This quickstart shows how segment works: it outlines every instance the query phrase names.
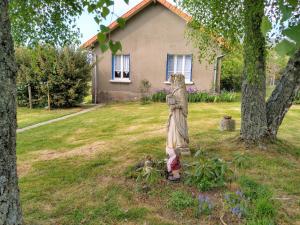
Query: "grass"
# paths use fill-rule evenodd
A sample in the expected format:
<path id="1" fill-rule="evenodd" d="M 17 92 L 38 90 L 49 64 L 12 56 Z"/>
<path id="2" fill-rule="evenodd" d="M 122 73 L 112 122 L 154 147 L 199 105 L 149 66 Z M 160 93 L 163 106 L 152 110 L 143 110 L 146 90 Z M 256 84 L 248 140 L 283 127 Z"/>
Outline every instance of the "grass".
<path id="1" fill-rule="evenodd" d="M 25 107 L 18 107 L 17 111 L 18 123 L 18 128 L 23 128 L 31 125 L 49 120 L 54 119 L 70 114 L 81 111 L 83 109 L 88 106 L 83 106 L 85 107 L 78 107 L 67 109 L 54 109 L 50 111 L 46 109 L 42 109 L 38 108 L 34 109 L 30 109 Z"/>
<path id="2" fill-rule="evenodd" d="M 90 225 L 109 224 L 204 224 L 220 224 L 218 212 L 221 210 L 217 207 L 212 216 L 196 218 L 189 207 L 179 212 L 175 212 L 169 200 L 173 192 L 191 193 L 192 189 L 182 184 L 172 184 L 163 181 L 153 187 L 147 195 L 140 190 L 134 181 L 126 179 L 124 175 L 126 169 L 148 154 L 158 158 L 165 157 L 164 149 L 165 145 L 165 126 L 168 116 L 168 110 L 166 105 L 162 103 L 155 103 L 144 105 L 137 103 L 122 103 L 108 105 L 95 111 L 42 127 L 34 129 L 18 134 L 17 141 L 18 168 L 20 179 L 20 188 L 25 224 L 32 225 L 48 225 L 52 224 L 69 225 L 86 224 Z M 254 149 L 246 150 L 232 141 L 237 137 L 239 131 L 227 133 L 220 132 L 218 128 L 219 122 L 223 115 L 231 114 L 236 121 L 238 130 L 240 126 L 240 103 L 194 103 L 189 105 L 189 122 L 190 145 L 193 152 L 200 148 L 227 160 L 232 160 L 238 152 L 246 155 L 249 166 L 238 170 L 240 175 L 245 175 L 258 182 L 268 186 L 274 194 L 274 198 L 280 203 L 279 217 L 279 225 L 294 224 L 300 220 L 300 145 L 299 131 L 300 105 L 293 106 L 283 123 L 279 132 L 279 142 L 265 151 Z M 219 201 L 219 192 L 212 193 L 214 201 Z M 189 205 L 184 202 L 184 207 Z"/>

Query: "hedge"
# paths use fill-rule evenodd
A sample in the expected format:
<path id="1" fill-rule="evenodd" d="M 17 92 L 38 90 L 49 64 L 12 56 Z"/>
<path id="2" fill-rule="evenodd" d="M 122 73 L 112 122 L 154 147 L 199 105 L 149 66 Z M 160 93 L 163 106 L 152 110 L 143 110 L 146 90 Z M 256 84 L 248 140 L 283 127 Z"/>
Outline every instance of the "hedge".
<path id="1" fill-rule="evenodd" d="M 213 94 L 206 92 L 201 92 L 190 88 L 190 89 L 187 90 L 188 94 L 188 102 L 233 102 L 238 100 L 238 95 L 234 92 L 232 92 L 224 91 L 219 94 Z M 158 91 L 152 95 L 151 99 L 155 102 L 164 102 L 166 101 L 166 97 L 170 92 L 169 90 L 165 89 Z"/>
<path id="2" fill-rule="evenodd" d="M 33 107 L 45 107 L 48 103 L 48 91 L 50 96 L 51 107 L 57 108 L 60 107 L 73 107 L 83 102 L 85 96 L 87 96 L 89 88 L 90 75 L 92 67 L 88 59 L 88 53 L 79 49 L 72 47 L 57 48 L 47 45 L 43 45 L 34 49 L 22 48 L 16 48 L 16 58 L 18 66 L 17 87 L 17 101 L 19 106 L 29 106 L 29 101 L 28 86 L 31 87 Z"/>

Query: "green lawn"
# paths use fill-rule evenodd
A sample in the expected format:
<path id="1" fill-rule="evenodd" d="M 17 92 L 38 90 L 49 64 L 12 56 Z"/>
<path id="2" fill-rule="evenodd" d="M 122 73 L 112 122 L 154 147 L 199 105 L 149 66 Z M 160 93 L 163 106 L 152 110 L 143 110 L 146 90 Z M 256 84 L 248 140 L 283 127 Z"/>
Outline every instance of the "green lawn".
<path id="1" fill-rule="evenodd" d="M 87 107 L 88 106 L 83 106 L 85 107 L 78 107 L 67 109 L 54 109 L 50 111 L 46 109 L 41 109 L 39 108 L 35 109 L 31 109 L 23 107 L 18 107 L 17 112 L 18 124 L 18 128 L 23 128 L 31 125 L 49 120 L 54 119 L 73 113 L 78 112 Z"/>
<path id="2" fill-rule="evenodd" d="M 132 180 L 125 179 L 124 173 L 126 169 L 148 154 L 160 158 L 164 158 L 165 138 L 165 126 L 168 115 L 167 104 L 155 103 L 143 106 L 138 103 L 122 103 L 109 105 L 83 115 L 31 130 L 18 134 L 17 142 L 18 168 L 20 179 L 20 188 L 25 224 L 32 225 L 70 225 L 87 224 L 91 225 L 108 224 L 199 224 L 203 225 L 208 224 L 214 225 L 221 224 L 219 218 L 219 209 L 215 210 L 212 217 L 207 216 L 197 219 L 187 210 L 177 213 L 168 207 L 169 195 L 176 190 L 192 191 L 185 184 L 171 184 L 163 181 L 152 188 L 148 195 L 138 190 L 136 183 Z M 192 150 L 203 149 L 226 160 L 231 160 L 236 152 L 246 152 L 249 158 L 250 168 L 238 170 L 238 174 L 244 174 L 259 182 L 269 186 L 278 202 L 279 212 L 278 220 L 280 225 L 289 224 L 299 224 L 300 218 L 300 122 L 300 106 L 293 106 L 286 118 L 279 133 L 280 142 L 269 149 L 263 151 L 254 149 L 246 150 L 232 141 L 238 136 L 238 131 L 230 133 L 223 133 L 218 130 L 218 124 L 223 115 L 232 115 L 237 121 L 237 127 L 240 128 L 240 108 L 239 103 L 210 103 L 189 104 L 189 130 Z M 215 192 L 217 201 L 220 191 Z M 23 118 L 23 124 L 26 117 L 24 113 Z"/>

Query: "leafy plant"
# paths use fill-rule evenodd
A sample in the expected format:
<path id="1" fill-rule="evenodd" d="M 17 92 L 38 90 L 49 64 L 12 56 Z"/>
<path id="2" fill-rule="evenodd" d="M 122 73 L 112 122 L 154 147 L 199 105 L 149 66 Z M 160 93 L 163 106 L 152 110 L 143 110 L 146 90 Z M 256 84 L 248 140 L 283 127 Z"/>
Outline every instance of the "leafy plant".
<path id="1" fill-rule="evenodd" d="M 242 191 L 238 191 L 234 192 L 229 192 L 224 195 L 225 203 L 226 208 L 235 216 L 239 218 L 245 217 L 247 214 L 248 202 L 245 196 Z"/>
<path id="2" fill-rule="evenodd" d="M 141 99 L 141 104 L 146 104 L 150 103 L 151 98 L 150 98 L 149 94 L 151 86 L 151 84 L 148 80 L 144 79 L 143 81 L 142 79 L 140 86 L 141 97 L 140 101 Z"/>
<path id="3" fill-rule="evenodd" d="M 152 185 L 156 183 L 165 175 L 165 170 L 166 166 L 164 160 L 157 160 L 153 159 L 149 156 L 146 157 L 146 158 L 141 161 L 136 165 L 128 167 L 128 168 L 125 172 L 125 176 L 128 178 L 134 179 L 138 182 L 150 185 Z"/>
<path id="4" fill-rule="evenodd" d="M 294 103 L 296 104 L 300 104 L 300 92 L 299 90 L 295 98 Z"/>
<path id="5" fill-rule="evenodd" d="M 241 91 L 242 80 L 243 66 L 243 55 L 241 51 L 242 50 L 238 50 L 226 55 L 226 56 L 222 61 L 222 67 L 221 72 L 222 70 L 221 81 L 221 88 L 222 90 L 231 91 L 237 91 L 237 92 Z"/>
<path id="6" fill-rule="evenodd" d="M 180 191 L 175 191 L 170 194 L 170 198 L 168 202 L 168 207 L 177 211 L 179 211 L 195 205 L 195 201 L 192 197 L 191 195 L 186 192 Z"/>
<path id="7" fill-rule="evenodd" d="M 198 160 L 187 166 L 187 171 L 185 171 L 185 182 L 190 185 L 196 186 L 199 190 L 204 191 L 219 187 L 223 187 L 231 180 L 233 176 L 233 172 L 225 161 L 219 158 L 211 158 L 207 157 L 202 154 L 199 154 L 199 150 L 195 155 Z"/>
<path id="8" fill-rule="evenodd" d="M 160 178 L 161 178 L 161 174 L 160 171 L 155 168 L 151 166 L 145 166 L 143 167 L 138 169 L 137 172 L 140 172 L 137 177 L 137 181 L 140 182 L 142 182 L 148 184 L 153 184 L 157 183 Z"/>
<path id="9" fill-rule="evenodd" d="M 225 201 L 225 206 L 231 213 L 239 218 L 244 218 L 247 225 L 271 225 L 275 224 L 276 214 L 277 216 L 276 204 L 272 198 L 272 194 L 267 187 L 256 182 L 250 179 L 245 177 L 241 177 L 240 182 L 241 190 L 234 192 L 230 192 L 226 193 L 224 197 Z"/>
<path id="10" fill-rule="evenodd" d="M 268 188 L 266 186 L 259 184 L 256 182 L 246 177 L 242 176 L 239 181 L 240 184 L 243 191 L 244 195 L 252 201 L 256 200 L 260 198 L 264 198 L 271 199 L 272 195 L 272 194 Z"/>
<path id="11" fill-rule="evenodd" d="M 233 162 L 236 168 L 248 168 L 249 166 L 250 158 L 245 154 L 238 153 L 234 155 Z"/>
<path id="12" fill-rule="evenodd" d="M 277 206 L 276 202 L 272 198 L 272 192 L 264 185 L 262 185 L 246 177 L 241 177 L 240 182 L 241 188 L 249 202 L 248 207 L 247 224 L 275 224 L 275 221 L 277 213 Z"/>
<path id="13" fill-rule="evenodd" d="M 202 215 L 210 215 L 212 212 L 213 208 L 213 204 L 211 200 L 210 201 L 209 197 L 201 194 L 198 197 L 198 205 L 196 209 L 196 217 L 198 218 Z"/>
<path id="14" fill-rule="evenodd" d="M 188 88 L 190 89 L 187 90 L 188 96 L 188 102 L 233 102 L 237 100 L 237 95 L 235 92 L 223 91 L 218 95 L 205 92 L 200 92 L 195 89 Z M 169 92 L 168 90 L 163 89 L 153 94 L 151 98 L 153 102 L 164 102 L 166 101 L 166 97 Z"/>
<path id="15" fill-rule="evenodd" d="M 162 89 L 164 90 L 160 90 L 155 93 L 151 96 L 152 101 L 155 102 L 166 102 L 166 97 L 168 93 L 169 95 L 170 91 L 166 89 Z"/>

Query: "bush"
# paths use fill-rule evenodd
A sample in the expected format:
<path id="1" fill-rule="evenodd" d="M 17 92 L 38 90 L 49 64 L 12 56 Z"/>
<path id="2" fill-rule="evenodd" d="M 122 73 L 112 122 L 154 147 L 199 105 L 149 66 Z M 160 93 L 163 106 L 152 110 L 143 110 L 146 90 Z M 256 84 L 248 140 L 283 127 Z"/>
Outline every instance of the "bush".
<path id="1" fill-rule="evenodd" d="M 238 92 L 241 91 L 242 79 L 241 75 L 233 74 L 226 74 L 228 75 L 223 75 L 221 79 L 221 86 L 222 90 L 230 91 L 234 91 Z"/>
<path id="2" fill-rule="evenodd" d="M 242 80 L 243 66 L 243 56 L 241 51 L 236 51 L 232 53 L 225 56 L 222 62 L 221 77 L 221 88 L 222 90 L 239 92 L 241 89 Z"/>
<path id="3" fill-rule="evenodd" d="M 185 173 L 185 182 L 190 185 L 196 186 L 200 191 L 206 191 L 210 190 L 214 188 L 223 187 L 232 179 L 233 173 L 230 169 L 227 163 L 221 159 L 217 158 L 211 158 L 201 153 L 203 152 L 199 151 L 195 155 L 197 161 L 191 164 L 187 165 L 187 169 Z"/>
<path id="4" fill-rule="evenodd" d="M 142 80 L 140 85 L 141 99 L 140 98 L 141 104 L 146 104 L 150 103 L 151 99 L 150 96 L 149 92 L 150 93 L 151 84 L 148 80 L 144 79 L 145 80 Z"/>
<path id="5" fill-rule="evenodd" d="M 146 158 L 142 160 L 134 166 L 130 166 L 125 172 L 125 176 L 128 178 L 134 179 L 139 183 L 150 185 L 155 185 L 159 180 L 165 176 L 165 173 L 166 165 L 164 160 L 160 160 L 154 159 L 150 156 L 147 156 Z"/>
<path id="6" fill-rule="evenodd" d="M 222 91 L 219 95 L 215 94 L 211 94 L 206 92 L 200 92 L 195 89 L 190 88 L 187 90 L 188 94 L 188 102 L 194 102 L 192 103 L 201 102 L 232 102 L 237 101 L 237 94 L 234 92 Z M 170 92 L 169 90 L 163 89 L 153 94 L 151 98 L 153 102 L 164 102 L 166 101 L 166 97 Z"/>
<path id="7" fill-rule="evenodd" d="M 57 49 L 47 45 L 43 45 L 34 49 L 18 48 L 16 51 L 16 57 L 19 69 L 18 72 L 17 84 L 18 96 L 18 105 L 25 106 L 29 105 L 28 92 L 28 86 L 31 86 L 32 97 L 34 106 L 39 107 L 47 106 L 48 100 L 47 96 L 49 91 L 50 97 L 51 107 L 57 108 L 60 107 L 71 107 L 83 102 L 85 96 L 87 96 L 89 88 L 90 74 L 92 67 L 89 62 L 87 52 L 72 47 L 68 47 Z"/>
<path id="8" fill-rule="evenodd" d="M 159 91 L 158 91 L 151 96 L 152 101 L 155 102 L 166 102 L 166 96 L 171 92 L 168 90 L 164 89 Z"/>

